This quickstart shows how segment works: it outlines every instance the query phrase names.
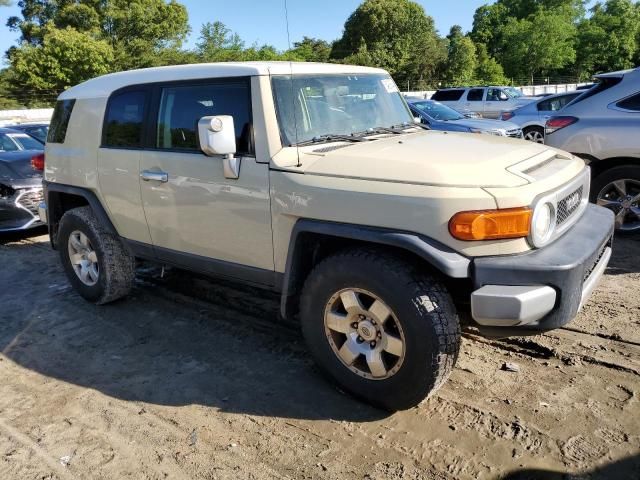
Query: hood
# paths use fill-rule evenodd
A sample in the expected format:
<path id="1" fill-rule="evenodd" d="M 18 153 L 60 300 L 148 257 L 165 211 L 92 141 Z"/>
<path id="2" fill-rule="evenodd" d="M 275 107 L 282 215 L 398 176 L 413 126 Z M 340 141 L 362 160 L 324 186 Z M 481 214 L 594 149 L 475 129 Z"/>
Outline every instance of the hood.
<path id="1" fill-rule="evenodd" d="M 499 120 L 483 119 L 474 119 L 464 118 L 466 119 L 454 120 L 446 122 L 471 128 L 486 130 L 506 130 L 519 129 L 519 127 L 513 123 Z"/>
<path id="2" fill-rule="evenodd" d="M 300 149 L 301 169 L 307 174 L 426 185 L 469 187 L 513 187 L 530 183 L 527 176 L 511 172 L 506 169 L 535 156 L 540 162 L 555 157 L 557 151 L 536 143 L 496 136 L 434 131 L 425 131 L 417 133 L 392 136 L 361 143 L 312 145 Z"/>
<path id="3" fill-rule="evenodd" d="M 30 186 L 39 183 L 42 178 L 42 174 L 31 167 L 31 158 L 35 155 L 42 153 L 40 150 L 22 150 L 24 151 L 6 152 L 0 152 L 0 183 L 6 184 L 13 187 L 18 185 L 23 186 Z"/>

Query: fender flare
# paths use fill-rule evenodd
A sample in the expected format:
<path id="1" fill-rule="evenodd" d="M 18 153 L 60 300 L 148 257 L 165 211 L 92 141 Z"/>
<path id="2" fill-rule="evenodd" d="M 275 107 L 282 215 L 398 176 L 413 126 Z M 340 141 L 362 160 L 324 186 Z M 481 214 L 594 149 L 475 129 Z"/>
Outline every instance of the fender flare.
<path id="1" fill-rule="evenodd" d="M 419 256 L 445 275 L 451 278 L 470 278 L 471 260 L 437 241 L 416 233 L 366 226 L 308 219 L 299 219 L 292 230 L 282 286 L 281 303 L 281 315 L 286 319 L 291 306 L 290 301 L 298 292 L 300 284 L 296 274 L 297 263 L 300 259 L 303 234 L 308 233 L 331 237 L 360 241 L 372 244 L 391 246 L 405 250 Z"/>

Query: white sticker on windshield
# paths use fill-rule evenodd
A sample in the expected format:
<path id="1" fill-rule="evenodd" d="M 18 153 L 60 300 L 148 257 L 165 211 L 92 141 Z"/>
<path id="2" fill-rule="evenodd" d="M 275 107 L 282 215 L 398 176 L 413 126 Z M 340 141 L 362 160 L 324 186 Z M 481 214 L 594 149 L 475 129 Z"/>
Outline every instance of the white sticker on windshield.
<path id="1" fill-rule="evenodd" d="M 388 79 L 382 79 L 381 82 L 385 88 L 388 93 L 393 93 L 398 92 L 398 89 L 395 83 L 391 78 L 386 78 Z"/>

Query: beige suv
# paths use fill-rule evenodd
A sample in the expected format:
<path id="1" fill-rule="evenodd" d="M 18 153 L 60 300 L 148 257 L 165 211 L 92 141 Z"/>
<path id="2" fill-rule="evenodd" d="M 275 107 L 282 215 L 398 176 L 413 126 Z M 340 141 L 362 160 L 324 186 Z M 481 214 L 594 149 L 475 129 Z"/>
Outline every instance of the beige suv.
<path id="1" fill-rule="evenodd" d="M 72 285 L 88 300 L 101 305 L 125 296 L 132 288 L 136 257 L 256 285 L 281 293 L 281 315 L 300 319 L 302 332 L 316 361 L 343 389 L 378 406 L 392 410 L 413 407 L 441 385 L 454 367 L 461 343 L 458 311 L 471 313 L 475 327 L 490 334 L 507 335 L 554 329 L 572 320 L 605 270 L 611 251 L 613 214 L 589 203 L 589 171 L 582 160 L 561 151 L 526 141 L 483 135 L 428 131 L 416 123 L 392 79 L 384 70 L 352 66 L 294 63 L 228 63 L 179 66 L 118 73 L 90 80 L 63 93 L 57 103 L 46 149 L 45 177 L 46 209 L 51 239 Z"/>

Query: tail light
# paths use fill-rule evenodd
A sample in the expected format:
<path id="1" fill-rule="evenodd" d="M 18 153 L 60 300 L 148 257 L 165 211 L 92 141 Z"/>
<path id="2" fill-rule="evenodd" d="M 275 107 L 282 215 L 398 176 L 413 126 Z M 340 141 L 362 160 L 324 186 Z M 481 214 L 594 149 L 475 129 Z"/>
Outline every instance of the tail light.
<path id="1" fill-rule="evenodd" d="M 507 121 L 514 117 L 514 113 L 510 111 L 506 111 L 501 113 L 501 120 L 506 121 Z"/>
<path id="2" fill-rule="evenodd" d="M 39 171 L 44 171 L 45 161 L 45 155 L 46 154 L 42 153 L 36 155 L 31 158 L 31 165 L 34 170 Z"/>
<path id="3" fill-rule="evenodd" d="M 570 116 L 557 116 L 553 117 L 546 121 L 545 130 L 546 134 L 550 134 L 560 129 L 564 128 L 577 122 L 578 118 Z"/>

